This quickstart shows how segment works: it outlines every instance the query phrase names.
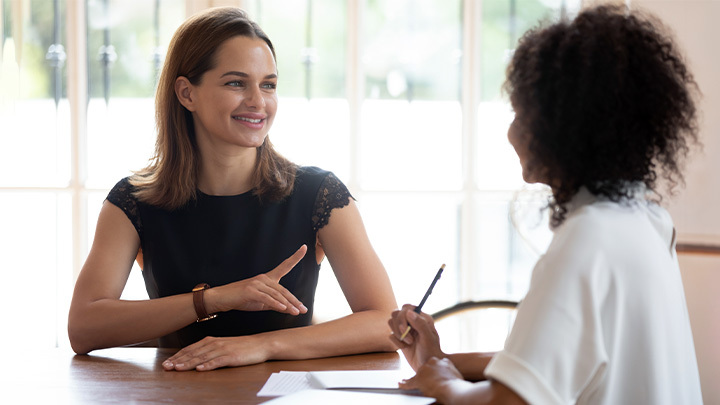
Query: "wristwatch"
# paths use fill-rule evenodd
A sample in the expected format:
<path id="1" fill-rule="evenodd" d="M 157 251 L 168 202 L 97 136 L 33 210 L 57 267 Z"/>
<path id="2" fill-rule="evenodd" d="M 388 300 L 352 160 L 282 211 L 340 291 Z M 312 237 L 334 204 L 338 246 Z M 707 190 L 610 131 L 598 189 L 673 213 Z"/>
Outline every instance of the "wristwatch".
<path id="1" fill-rule="evenodd" d="M 208 314 L 205 307 L 204 300 L 204 294 L 205 290 L 209 289 L 210 285 L 206 283 L 201 283 L 192 288 L 193 296 L 193 301 L 195 310 L 198 318 L 195 322 L 202 322 L 211 319 L 215 318 L 218 314 Z"/>

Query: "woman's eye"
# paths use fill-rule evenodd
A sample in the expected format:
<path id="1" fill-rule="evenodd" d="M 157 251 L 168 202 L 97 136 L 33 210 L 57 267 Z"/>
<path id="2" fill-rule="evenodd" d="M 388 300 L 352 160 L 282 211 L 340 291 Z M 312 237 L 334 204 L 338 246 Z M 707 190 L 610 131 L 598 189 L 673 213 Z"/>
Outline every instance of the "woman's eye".
<path id="1" fill-rule="evenodd" d="M 273 90 L 277 88 L 277 84 L 275 83 L 267 83 L 262 85 L 262 87 L 266 89 L 271 89 Z"/>
<path id="2" fill-rule="evenodd" d="M 232 87 L 239 87 L 244 85 L 244 83 L 240 81 L 231 81 L 225 84 Z"/>

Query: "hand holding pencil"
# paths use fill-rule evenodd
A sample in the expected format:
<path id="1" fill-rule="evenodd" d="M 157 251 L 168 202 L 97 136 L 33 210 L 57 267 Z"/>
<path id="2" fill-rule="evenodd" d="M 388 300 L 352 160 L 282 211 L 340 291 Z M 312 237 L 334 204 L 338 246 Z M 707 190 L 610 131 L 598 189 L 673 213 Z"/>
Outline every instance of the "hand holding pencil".
<path id="1" fill-rule="evenodd" d="M 420 313 L 424 305 L 432 291 L 435 285 L 441 276 L 445 266 L 443 263 L 422 299 L 420 303 L 414 310 L 415 313 Z M 400 338 L 401 342 L 407 335 L 411 329 L 411 325 L 408 325 L 407 328 Z"/>
<path id="2" fill-rule="evenodd" d="M 432 316 L 421 312 L 424 305 L 441 275 L 445 266 L 443 263 L 418 306 L 407 304 L 400 310 L 394 311 L 388 323 L 392 331 L 390 338 L 393 343 L 402 350 L 409 364 L 416 370 L 431 357 L 446 358 L 439 345 L 439 337 L 434 327 Z M 411 329 L 415 332 L 410 334 Z"/>

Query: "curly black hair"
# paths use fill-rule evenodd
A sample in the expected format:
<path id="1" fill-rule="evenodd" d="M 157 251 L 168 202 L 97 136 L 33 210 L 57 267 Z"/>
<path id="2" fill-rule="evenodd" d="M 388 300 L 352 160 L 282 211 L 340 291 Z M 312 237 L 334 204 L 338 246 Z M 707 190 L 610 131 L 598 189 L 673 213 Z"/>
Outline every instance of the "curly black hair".
<path id="1" fill-rule="evenodd" d="M 535 164 L 543 168 L 543 175 L 552 181 L 551 222 L 555 227 L 563 222 L 567 212 L 566 205 L 581 187 L 617 202 L 630 196 L 629 182 L 643 182 L 649 190 L 658 195 L 658 177 L 666 178 L 669 192 L 684 181 L 680 168 L 692 145 L 699 144 L 695 100 L 699 90 L 681 55 L 661 22 L 648 14 L 621 6 L 604 5 L 584 10 L 573 19 L 530 30 L 521 38 L 508 67 L 504 89 L 516 111 L 522 111 L 526 129 L 530 135 L 529 150 Z"/>

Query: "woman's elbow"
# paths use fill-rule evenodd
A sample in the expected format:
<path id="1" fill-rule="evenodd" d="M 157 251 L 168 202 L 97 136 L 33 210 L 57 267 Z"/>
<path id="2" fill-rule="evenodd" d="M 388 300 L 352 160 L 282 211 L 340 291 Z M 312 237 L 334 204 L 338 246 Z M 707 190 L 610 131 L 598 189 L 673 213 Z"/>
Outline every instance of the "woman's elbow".
<path id="1" fill-rule="evenodd" d="M 83 346 L 79 346 L 71 341 L 71 347 L 73 351 L 74 352 L 78 355 L 83 355 L 88 354 L 91 350 L 92 349 L 81 347 Z"/>
<path id="2" fill-rule="evenodd" d="M 94 350 L 88 337 L 88 333 L 87 329 L 82 327 L 82 323 L 71 313 L 68 320 L 68 336 L 72 350 L 77 354 L 86 354 L 93 350 Z"/>
<path id="3" fill-rule="evenodd" d="M 80 355 L 87 354 L 94 349 L 86 342 L 84 342 L 82 338 L 75 333 L 68 327 L 68 334 L 70 342 L 70 346 L 75 353 Z"/>

